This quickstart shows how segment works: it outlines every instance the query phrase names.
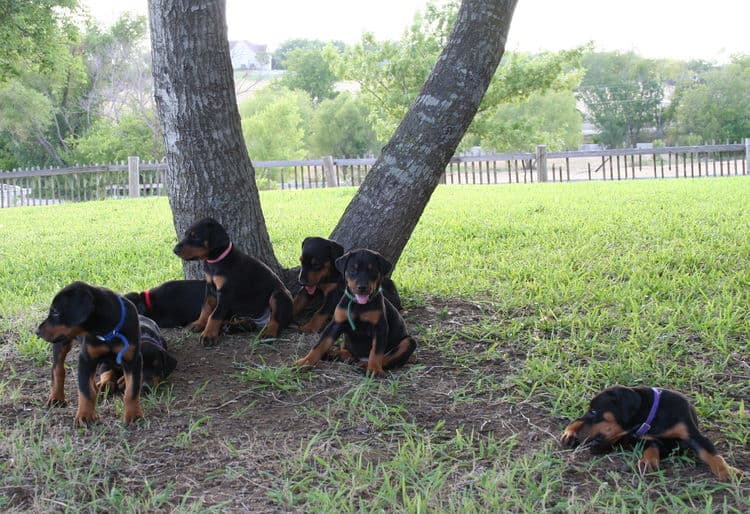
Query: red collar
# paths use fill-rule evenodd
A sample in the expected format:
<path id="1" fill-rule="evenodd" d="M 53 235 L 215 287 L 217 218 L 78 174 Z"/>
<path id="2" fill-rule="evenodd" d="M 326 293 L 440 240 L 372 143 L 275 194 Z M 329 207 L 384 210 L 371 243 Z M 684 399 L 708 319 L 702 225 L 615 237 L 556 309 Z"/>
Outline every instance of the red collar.
<path id="1" fill-rule="evenodd" d="M 231 240 L 230 242 L 226 249 L 217 258 L 212 260 L 208 259 L 205 261 L 211 264 L 217 263 L 218 262 L 222 260 L 229 254 L 232 249 L 233 246 Z"/>
<path id="2" fill-rule="evenodd" d="M 152 307 L 151 295 L 151 291 L 150 290 L 146 290 L 143 292 L 145 304 L 147 310 L 150 311 Z"/>

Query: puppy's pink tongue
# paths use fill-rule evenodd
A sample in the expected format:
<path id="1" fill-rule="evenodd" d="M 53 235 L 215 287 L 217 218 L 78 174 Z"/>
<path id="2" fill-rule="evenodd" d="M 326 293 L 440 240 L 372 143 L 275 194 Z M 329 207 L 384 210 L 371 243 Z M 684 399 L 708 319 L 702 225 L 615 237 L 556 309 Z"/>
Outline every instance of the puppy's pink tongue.
<path id="1" fill-rule="evenodd" d="M 313 295 L 314 294 L 316 290 L 316 286 L 305 286 L 305 289 L 309 295 Z"/>
<path id="2" fill-rule="evenodd" d="M 364 304 L 368 303 L 369 299 L 369 295 L 355 294 L 355 297 L 358 304 Z"/>

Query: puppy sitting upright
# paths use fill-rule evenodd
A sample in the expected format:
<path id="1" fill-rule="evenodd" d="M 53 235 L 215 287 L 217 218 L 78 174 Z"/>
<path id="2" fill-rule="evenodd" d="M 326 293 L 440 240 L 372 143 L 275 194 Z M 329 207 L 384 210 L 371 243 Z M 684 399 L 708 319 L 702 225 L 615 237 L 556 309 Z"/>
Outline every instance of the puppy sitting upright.
<path id="1" fill-rule="evenodd" d="M 328 322 L 331 318 L 336 306 L 344 291 L 344 281 L 343 277 L 335 265 L 335 261 L 345 253 L 343 247 L 334 241 L 318 237 L 308 237 L 303 240 L 300 261 L 301 265 L 298 279 L 301 287 L 294 297 L 293 304 L 293 316 L 295 320 L 311 302 L 319 291 L 323 296 L 322 305 L 318 308 L 309 321 L 299 328 L 304 332 L 319 332 Z"/>
<path id="2" fill-rule="evenodd" d="M 125 383 L 124 404 L 124 423 L 129 424 L 143 416 L 140 400 L 142 373 L 142 359 L 138 313 L 133 304 L 108 289 L 92 286 L 82 282 L 75 282 L 63 288 L 54 298 L 47 317 L 36 330 L 37 335 L 54 344 L 53 353 L 52 393 L 48 405 L 65 404 L 63 388 L 65 372 L 64 359 L 74 338 L 80 336 L 83 343 L 79 353 L 78 380 L 79 399 L 75 422 L 77 426 L 85 426 L 98 420 L 95 410 L 97 390 L 94 380 L 97 366 L 101 361 L 112 359 L 122 368 Z"/>
<path id="3" fill-rule="evenodd" d="M 183 239 L 175 246 L 174 253 L 186 260 L 204 260 L 206 287 L 204 303 L 199 317 L 190 327 L 195 332 L 201 332 L 200 341 L 205 346 L 216 345 L 223 323 L 233 320 L 248 321 L 258 327 L 266 327 L 266 333 L 271 337 L 278 337 L 280 331 L 290 323 L 292 315 L 292 300 L 290 294 L 277 275 L 265 264 L 234 247 L 222 225 L 212 218 L 206 218 L 198 221 L 188 228 Z"/>
<path id="4" fill-rule="evenodd" d="M 416 342 L 408 335 L 403 319 L 396 309 L 382 294 L 381 285 L 383 278 L 392 268 L 391 264 L 375 251 L 358 249 L 347 253 L 335 261 L 336 267 L 345 278 L 346 288 L 344 294 L 335 309 L 332 320 L 322 332 L 320 340 L 306 356 L 295 363 L 299 366 L 312 367 L 329 352 L 339 336 L 344 335 L 343 349 L 332 353 L 344 360 L 353 360 L 370 375 L 384 376 L 384 369 L 393 368 L 404 364 L 415 350 Z"/>
<path id="5" fill-rule="evenodd" d="M 721 480 L 728 480 L 731 474 L 743 474 L 739 470 L 728 465 L 716 451 L 714 445 L 699 432 L 696 412 L 683 395 L 674 391 L 659 388 L 613 386 L 602 391 L 593 398 L 586 413 L 568 425 L 561 436 L 562 443 L 569 446 L 581 443 L 591 447 L 592 451 L 605 451 L 613 444 L 620 442 L 632 442 L 643 440 L 645 445 L 642 457 L 638 462 L 638 471 L 645 472 L 657 469 L 661 458 L 677 447 L 688 446 L 693 449 L 699 458 L 708 465 L 715 476 Z"/>

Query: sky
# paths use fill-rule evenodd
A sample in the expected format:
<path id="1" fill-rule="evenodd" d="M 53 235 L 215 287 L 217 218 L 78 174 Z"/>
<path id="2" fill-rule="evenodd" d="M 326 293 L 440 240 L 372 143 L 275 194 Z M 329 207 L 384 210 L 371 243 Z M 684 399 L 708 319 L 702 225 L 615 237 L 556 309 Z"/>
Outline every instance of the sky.
<path id="1" fill-rule="evenodd" d="M 514 51 L 535 51 L 568 49 L 592 41 L 598 50 L 633 51 L 648 58 L 701 59 L 722 64 L 733 54 L 750 54 L 750 39 L 747 35 L 750 16 L 750 0 L 713 0 L 709 3 L 692 0 L 622 0 L 615 2 L 604 0 L 518 0 L 506 49 Z M 270 52 L 287 39 L 300 38 L 357 42 L 364 31 L 373 32 L 378 39 L 398 39 L 412 20 L 415 13 L 427 4 L 427 0 L 277 0 L 226 0 L 229 39 L 268 45 Z M 147 0 L 83 0 L 93 15 L 104 25 L 112 23 L 120 13 L 126 11 L 147 14 Z"/>

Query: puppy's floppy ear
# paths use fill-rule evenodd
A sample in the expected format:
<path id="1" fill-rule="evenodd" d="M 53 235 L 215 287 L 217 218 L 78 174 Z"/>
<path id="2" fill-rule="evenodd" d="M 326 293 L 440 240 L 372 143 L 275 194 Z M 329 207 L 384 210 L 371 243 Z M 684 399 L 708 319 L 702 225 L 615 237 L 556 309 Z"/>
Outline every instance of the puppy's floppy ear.
<path id="1" fill-rule="evenodd" d="M 338 271 L 343 275 L 345 275 L 345 271 L 347 266 L 348 261 L 351 255 L 351 252 L 347 252 L 340 257 L 335 260 L 335 266 Z"/>
<path id="2" fill-rule="evenodd" d="M 373 252 L 377 255 L 378 266 L 382 275 L 385 276 L 391 271 L 393 267 L 391 263 L 381 255 L 377 252 Z"/>
<path id="3" fill-rule="evenodd" d="M 344 248 L 340 244 L 335 241 L 331 240 L 330 243 L 330 254 L 332 260 L 336 260 L 344 254 Z"/>
<path id="4" fill-rule="evenodd" d="M 94 300 L 93 295 L 88 288 L 77 287 L 67 292 L 65 300 L 65 304 L 63 314 L 65 325 L 70 327 L 79 326 L 87 320 L 93 312 L 94 308 Z"/>
<path id="5" fill-rule="evenodd" d="M 208 242 L 209 249 L 214 249 L 223 250 L 229 245 L 231 238 L 222 224 L 214 219 L 209 218 L 210 222 L 208 227 L 206 238 Z"/>
<path id="6" fill-rule="evenodd" d="M 632 388 L 624 387 L 616 387 L 612 389 L 614 413 L 619 423 L 623 425 L 628 425 L 638 421 L 633 419 L 640 408 L 642 403 L 642 399 L 640 394 Z"/>

